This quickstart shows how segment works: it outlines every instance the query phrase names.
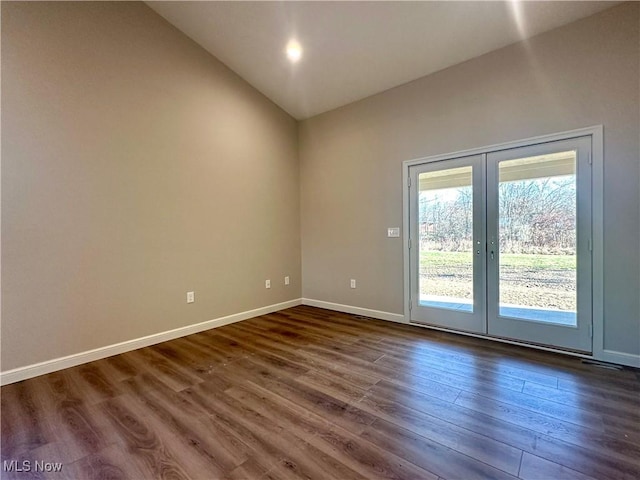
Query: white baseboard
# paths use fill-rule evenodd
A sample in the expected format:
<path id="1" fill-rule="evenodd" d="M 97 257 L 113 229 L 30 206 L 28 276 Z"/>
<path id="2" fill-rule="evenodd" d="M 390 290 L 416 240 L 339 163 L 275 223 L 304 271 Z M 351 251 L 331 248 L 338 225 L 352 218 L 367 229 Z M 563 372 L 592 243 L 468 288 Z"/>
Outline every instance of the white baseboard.
<path id="1" fill-rule="evenodd" d="M 346 305 L 311 299 L 303 298 L 301 304 L 305 305 L 357 315 L 359 315 L 416 326 L 417 327 L 448 332 L 497 342 L 523 346 L 523 343 L 479 334 L 459 331 L 416 323 L 411 323 L 406 321 L 404 315 Z M 534 345 L 525 345 L 531 348 L 583 358 L 591 358 L 597 360 L 633 367 L 640 368 L 640 356 L 626 353 L 609 350 L 603 350 L 600 354 L 587 355 L 565 351 L 547 347 Z"/>
<path id="2" fill-rule="evenodd" d="M 280 303 L 211 320 L 123 342 L 83 352 L 14 369 L 0 373 L 0 385 L 10 384 L 30 378 L 60 370 L 145 347 L 203 331 L 289 308 L 302 304 L 301 298 Z"/>
<path id="3" fill-rule="evenodd" d="M 640 368 L 640 355 L 636 355 L 627 353 L 609 350 L 604 349 L 599 355 L 593 357 L 602 361 L 629 366 L 637 368 Z"/>
<path id="4" fill-rule="evenodd" d="M 407 324 L 404 315 L 352 306 L 311 299 L 302 298 L 267 306 L 175 329 L 75 354 L 14 369 L 4 372 L 0 372 L 0 385 L 6 385 L 41 375 L 64 369 L 170 340 L 237 322 L 300 305 L 305 305 L 400 323 Z M 604 349 L 600 354 L 593 357 L 599 360 L 633 367 L 640 368 L 640 355 L 636 355 Z"/>
<path id="5" fill-rule="evenodd" d="M 358 315 L 406 324 L 404 315 L 381 311 L 346 305 L 311 299 L 303 298 L 301 303 L 304 305 L 312 306 L 320 308 Z"/>

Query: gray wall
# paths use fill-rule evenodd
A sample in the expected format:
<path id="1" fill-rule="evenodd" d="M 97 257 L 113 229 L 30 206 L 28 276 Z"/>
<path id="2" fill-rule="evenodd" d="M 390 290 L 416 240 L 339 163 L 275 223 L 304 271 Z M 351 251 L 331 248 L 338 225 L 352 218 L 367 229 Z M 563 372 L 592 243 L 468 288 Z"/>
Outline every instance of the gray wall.
<path id="1" fill-rule="evenodd" d="M 2 371 L 301 297 L 300 228 L 297 126 L 294 120 L 142 3 L 2 3 Z M 197 303 L 186 305 L 186 291 L 195 290 Z M 284 287 L 283 276 L 291 275 L 292 285 Z M 265 290 L 264 279 L 271 278 L 273 287 Z"/>
<path id="2" fill-rule="evenodd" d="M 603 123 L 605 131 L 605 217 L 604 221 L 605 257 L 605 348 L 633 354 L 640 354 L 640 103 L 639 99 L 640 5 L 632 2 L 494 52 L 342 108 L 302 122 L 300 128 L 303 275 L 303 297 L 395 313 L 403 313 L 402 239 L 386 238 L 386 227 L 402 225 L 401 161 L 584 127 Z M 349 289 L 349 278 L 358 279 L 358 289 Z"/>
<path id="3" fill-rule="evenodd" d="M 301 123 L 295 121 L 141 3 L 2 3 L 2 371 L 301 297 L 301 254 L 305 297 L 397 313 L 402 313 L 402 240 L 385 238 L 386 227 L 402 225 L 401 161 L 597 124 L 605 125 L 605 348 L 640 354 L 640 197 L 639 4 L 627 4 Z M 185 304 L 185 291 L 196 290 L 196 304 Z M 349 277 L 358 279 L 358 289 L 349 289 Z M 291 275 L 292 286 L 283 286 L 282 276 Z M 272 278 L 273 289 L 265 290 L 264 279 Z"/>

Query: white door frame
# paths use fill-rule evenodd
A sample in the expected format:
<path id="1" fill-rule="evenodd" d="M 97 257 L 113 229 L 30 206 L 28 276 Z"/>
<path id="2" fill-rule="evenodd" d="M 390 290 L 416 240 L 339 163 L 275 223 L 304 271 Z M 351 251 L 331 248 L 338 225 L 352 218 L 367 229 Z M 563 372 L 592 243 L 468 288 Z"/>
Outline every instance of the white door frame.
<path id="1" fill-rule="evenodd" d="M 403 197 L 403 253 L 404 275 L 404 323 L 413 324 L 410 319 L 410 273 L 409 242 L 410 237 L 409 200 L 410 167 L 415 165 L 521 147 L 541 143 L 587 136 L 591 136 L 592 170 L 591 200 L 592 204 L 592 280 L 593 348 L 592 355 L 579 354 L 547 347 L 524 344 L 535 348 L 600 360 L 637 366 L 635 356 L 622 354 L 604 349 L 604 263 L 604 241 L 603 215 L 604 207 L 604 181 L 603 125 L 589 127 L 558 133 L 539 136 L 461 151 L 404 161 L 402 165 Z M 480 334 L 455 331 L 461 334 L 480 337 L 508 343 L 520 343 Z M 449 329 L 418 324 L 423 327 L 448 331 Z"/>

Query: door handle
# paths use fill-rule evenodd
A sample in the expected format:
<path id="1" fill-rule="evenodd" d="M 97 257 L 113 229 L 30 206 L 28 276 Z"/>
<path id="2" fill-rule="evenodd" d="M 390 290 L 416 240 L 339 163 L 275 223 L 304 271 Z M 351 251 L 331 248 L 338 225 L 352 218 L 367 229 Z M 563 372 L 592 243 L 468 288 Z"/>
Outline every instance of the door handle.
<path id="1" fill-rule="evenodd" d="M 492 251 L 491 250 L 490 255 L 491 260 L 494 260 L 494 251 Z"/>

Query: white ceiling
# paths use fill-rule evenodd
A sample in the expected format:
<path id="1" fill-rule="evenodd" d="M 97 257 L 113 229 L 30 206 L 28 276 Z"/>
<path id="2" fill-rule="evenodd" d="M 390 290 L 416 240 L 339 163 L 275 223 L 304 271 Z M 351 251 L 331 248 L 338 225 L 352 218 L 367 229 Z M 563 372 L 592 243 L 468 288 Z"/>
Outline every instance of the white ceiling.
<path id="1" fill-rule="evenodd" d="M 380 92 L 608 8 L 620 2 L 545 1 L 409 2 L 384 1 L 380 2 L 230 2 L 152 1 L 147 4 L 277 104 L 297 119 L 304 119 Z M 302 60 L 292 65 L 285 56 L 285 46 L 292 37 L 297 38 L 304 50 Z"/>

